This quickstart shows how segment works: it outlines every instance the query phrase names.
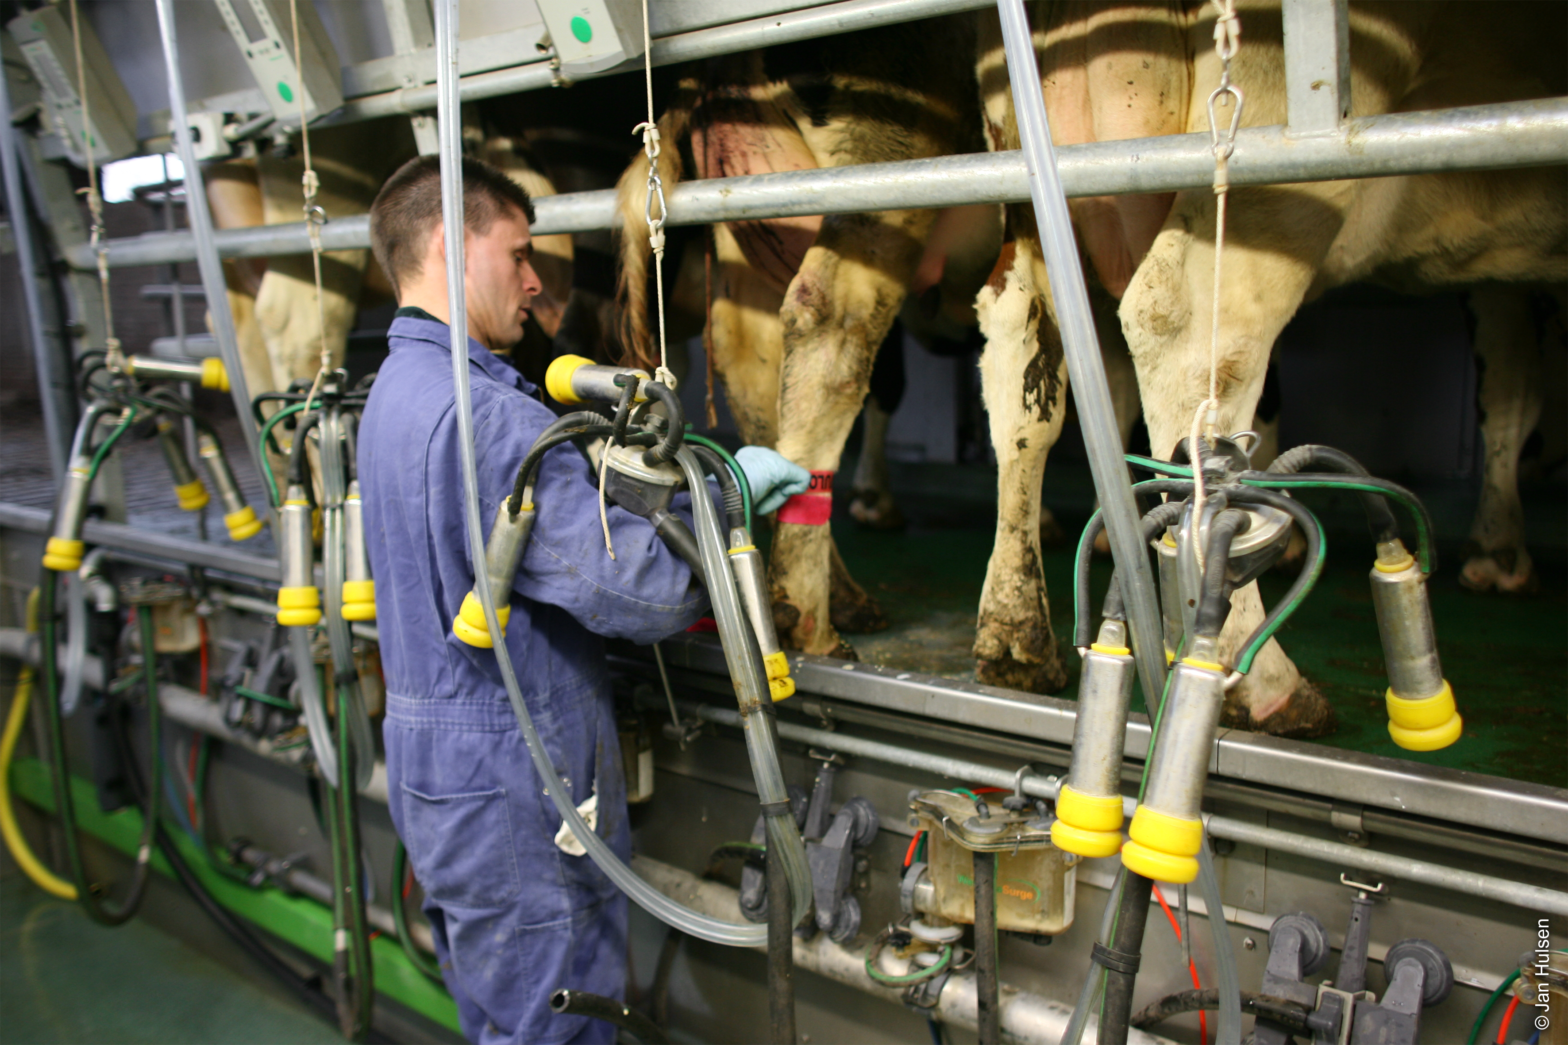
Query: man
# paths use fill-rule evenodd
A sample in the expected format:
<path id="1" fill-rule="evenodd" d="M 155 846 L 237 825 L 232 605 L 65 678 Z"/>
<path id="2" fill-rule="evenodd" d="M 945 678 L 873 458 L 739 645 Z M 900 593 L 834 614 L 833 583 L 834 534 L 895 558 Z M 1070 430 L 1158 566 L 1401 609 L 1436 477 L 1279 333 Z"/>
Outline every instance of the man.
<path id="1" fill-rule="evenodd" d="M 372 245 L 399 298 L 389 348 L 358 429 L 358 463 L 387 687 L 385 737 L 390 811 L 423 888 L 439 961 L 469 1040 L 482 1043 L 611 1042 L 615 1034 L 606 1022 L 551 1014 L 547 998 L 561 986 L 621 998 L 626 972 L 627 901 L 587 856 L 571 856 L 554 843 L 561 821 L 539 781 L 504 691 L 494 651 L 468 647 L 451 635 L 451 623 L 474 579 L 468 545 L 450 354 L 444 237 L 438 160 L 422 156 L 389 178 L 370 211 Z M 707 605 L 686 564 L 664 546 L 649 523 L 618 508 L 607 512 L 617 558 L 605 554 L 595 482 L 575 449 L 564 445 L 545 455 L 536 485 L 537 521 L 514 585 L 506 641 L 529 711 L 576 806 L 597 795 L 598 832 L 624 860 L 630 856 L 625 791 L 602 638 L 652 642 L 693 624 Z M 488 527 L 533 442 L 556 417 L 504 356 L 520 339 L 531 298 L 542 289 L 530 262 L 532 202 L 505 174 L 480 162 L 463 161 L 468 352 L 481 513 Z M 747 448 L 744 465 L 761 508 L 807 488 L 809 473 L 767 450 Z"/>

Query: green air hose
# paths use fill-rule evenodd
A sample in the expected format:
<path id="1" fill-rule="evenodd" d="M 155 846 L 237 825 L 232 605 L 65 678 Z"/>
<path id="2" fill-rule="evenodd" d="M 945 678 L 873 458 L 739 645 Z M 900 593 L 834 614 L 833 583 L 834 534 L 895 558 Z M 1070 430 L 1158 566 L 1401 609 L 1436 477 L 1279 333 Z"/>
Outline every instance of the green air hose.
<path id="1" fill-rule="evenodd" d="M 746 475 L 733 456 L 719 444 L 713 440 L 690 431 L 689 425 L 684 437 L 684 441 L 705 447 L 719 455 L 734 475 L 743 499 L 747 528 L 751 529 L 753 512 L 751 491 Z"/>
<path id="2" fill-rule="evenodd" d="M 405 887 L 410 879 L 407 861 L 407 851 L 402 841 L 398 838 L 394 851 L 391 886 L 388 901 L 392 908 L 397 936 L 400 944 L 409 961 L 424 975 L 437 983 L 444 984 L 444 978 L 436 962 L 417 948 L 410 934 L 406 906 Z"/>
<path id="3" fill-rule="evenodd" d="M 261 470 L 269 491 L 272 506 L 276 506 L 281 503 L 269 456 L 266 450 L 272 429 L 278 423 L 288 417 L 298 413 L 304 409 L 306 403 L 296 403 L 285 407 L 277 411 L 262 424 L 259 433 L 258 444 L 260 448 Z"/>
<path id="4" fill-rule="evenodd" d="M 1490 1013 L 1498 1001 L 1519 978 L 1521 974 L 1520 970 L 1515 969 L 1506 977 L 1492 993 L 1482 1007 L 1473 1024 L 1466 1041 L 1466 1045 L 1476 1045 L 1481 1031 Z"/>

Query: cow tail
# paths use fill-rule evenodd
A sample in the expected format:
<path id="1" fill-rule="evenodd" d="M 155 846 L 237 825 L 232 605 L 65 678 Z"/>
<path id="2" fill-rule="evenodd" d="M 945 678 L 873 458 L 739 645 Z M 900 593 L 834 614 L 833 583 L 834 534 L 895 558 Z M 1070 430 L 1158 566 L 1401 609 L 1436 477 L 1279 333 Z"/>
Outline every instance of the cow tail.
<path id="1" fill-rule="evenodd" d="M 653 369 L 659 361 L 650 321 L 649 278 L 650 247 L 647 229 L 646 204 L 649 161 L 641 151 L 617 183 L 617 212 L 619 217 L 620 263 L 617 284 L 623 364 Z M 683 77 L 668 109 L 657 121 L 660 134 L 659 176 L 667 196 L 682 177 L 681 145 L 690 130 L 693 112 L 700 94 L 700 85 L 694 77 Z"/>

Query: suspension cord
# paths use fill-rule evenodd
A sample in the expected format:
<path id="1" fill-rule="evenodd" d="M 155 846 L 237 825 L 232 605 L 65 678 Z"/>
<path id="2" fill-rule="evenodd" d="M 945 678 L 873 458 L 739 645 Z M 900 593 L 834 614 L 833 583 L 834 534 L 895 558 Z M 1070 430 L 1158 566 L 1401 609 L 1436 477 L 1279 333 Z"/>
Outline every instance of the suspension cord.
<path id="1" fill-rule="evenodd" d="M 1209 96 L 1207 106 L 1215 168 L 1212 185 L 1216 200 L 1216 214 L 1208 394 L 1195 411 L 1190 429 L 1189 456 L 1193 464 L 1194 482 L 1193 508 L 1195 520 L 1202 517 L 1206 496 L 1199 442 L 1200 432 L 1212 442 L 1217 434 L 1219 407 L 1218 371 L 1221 310 L 1222 260 L 1224 251 L 1229 183 L 1228 162 L 1233 153 L 1244 101 L 1242 92 L 1231 80 L 1231 62 L 1239 48 L 1240 23 L 1232 0 L 1211 0 L 1217 14 L 1214 32 L 1215 49 L 1222 65 L 1221 83 Z M 1222 131 L 1218 117 L 1218 106 L 1227 95 L 1233 107 L 1228 129 Z M 1193 549 L 1199 569 L 1203 569 L 1203 547 L 1196 541 Z"/>
<path id="2" fill-rule="evenodd" d="M 641 132 L 644 150 L 649 163 L 645 212 L 654 259 L 659 340 L 659 364 L 654 377 L 673 391 L 677 386 L 675 375 L 668 369 L 664 306 L 664 286 L 662 268 L 666 239 L 664 231 L 667 209 L 658 164 L 661 148 L 654 106 L 648 0 L 642 0 L 647 120 L 634 128 L 633 133 Z M 653 211 L 655 197 L 658 201 L 658 217 Z"/>
<path id="3" fill-rule="evenodd" d="M 84 190 L 91 216 L 90 245 L 96 258 L 105 328 L 105 366 L 115 375 L 124 374 L 125 360 L 120 340 L 115 336 L 109 281 L 108 250 L 105 240 L 104 214 L 95 156 L 96 138 L 90 116 L 90 106 L 86 83 L 80 17 L 77 0 L 70 0 L 71 23 L 82 118 L 82 140 L 89 183 Z"/>
<path id="4" fill-rule="evenodd" d="M 320 358 L 319 367 L 305 400 L 306 411 L 317 394 L 326 376 L 332 368 L 331 356 L 325 327 L 321 228 L 329 220 L 326 211 L 315 199 L 319 190 L 319 179 L 313 167 L 306 111 L 302 64 L 302 52 L 297 0 L 290 0 L 296 76 L 296 94 L 299 100 L 300 122 L 304 168 L 302 179 L 304 218 L 310 240 L 315 290 L 315 302 L 320 340 Z"/>

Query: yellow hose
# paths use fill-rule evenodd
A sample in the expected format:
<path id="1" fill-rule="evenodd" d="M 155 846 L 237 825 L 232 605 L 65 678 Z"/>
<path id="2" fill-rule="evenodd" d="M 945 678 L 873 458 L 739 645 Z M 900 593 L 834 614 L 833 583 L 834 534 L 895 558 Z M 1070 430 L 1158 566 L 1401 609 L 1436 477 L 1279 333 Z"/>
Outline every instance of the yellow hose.
<path id="1" fill-rule="evenodd" d="M 24 665 L 13 698 L 0 743 L 0 832 L 14 860 L 35 884 L 52 895 L 67 900 L 76 900 L 78 894 L 74 885 L 54 874 L 38 860 L 31 850 L 17 823 L 12 805 L 9 777 L 12 759 L 28 713 L 33 677 L 32 665 Z M 29 596 L 26 613 L 26 629 L 31 634 L 37 631 L 37 610 L 38 592 L 36 588 Z"/>

